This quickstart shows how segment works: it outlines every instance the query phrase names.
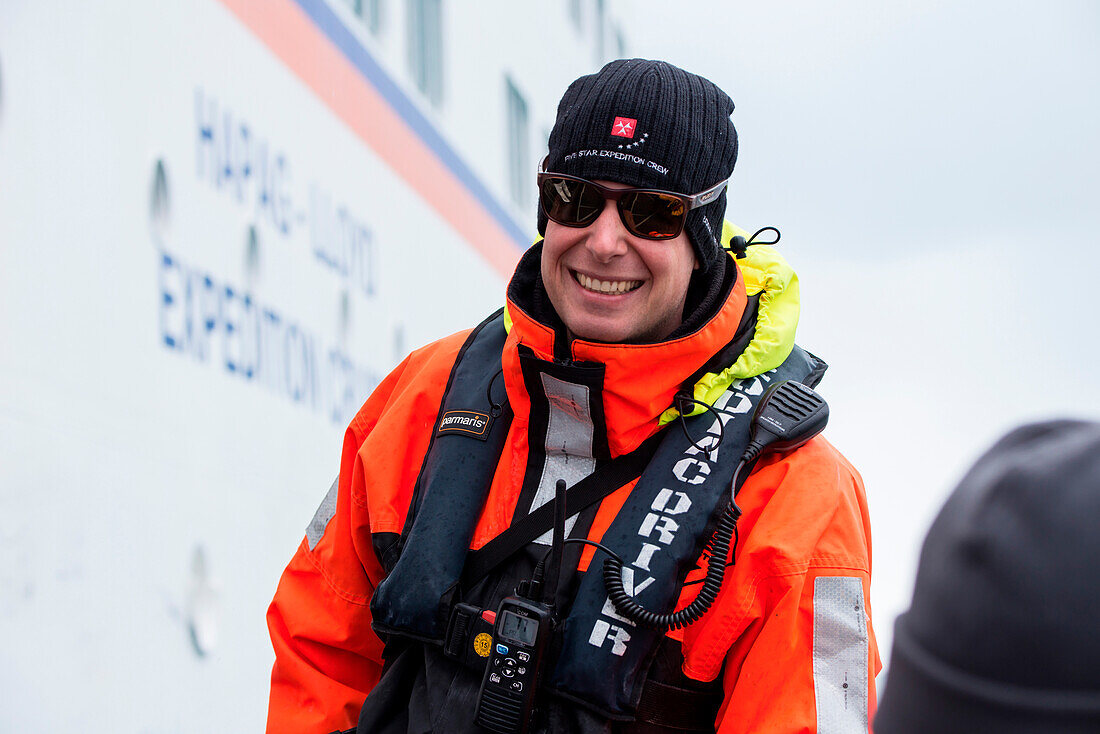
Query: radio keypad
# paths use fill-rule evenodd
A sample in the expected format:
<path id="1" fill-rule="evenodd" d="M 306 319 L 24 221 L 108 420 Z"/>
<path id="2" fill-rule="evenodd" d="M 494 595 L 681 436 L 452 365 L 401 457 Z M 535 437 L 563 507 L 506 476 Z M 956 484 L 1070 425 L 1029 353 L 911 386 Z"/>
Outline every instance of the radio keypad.
<path id="1" fill-rule="evenodd" d="M 496 653 L 492 658 L 489 682 L 506 685 L 507 689 L 517 693 L 522 692 L 529 683 L 529 670 L 527 664 L 532 657 L 529 652 L 498 643 L 493 646 Z"/>

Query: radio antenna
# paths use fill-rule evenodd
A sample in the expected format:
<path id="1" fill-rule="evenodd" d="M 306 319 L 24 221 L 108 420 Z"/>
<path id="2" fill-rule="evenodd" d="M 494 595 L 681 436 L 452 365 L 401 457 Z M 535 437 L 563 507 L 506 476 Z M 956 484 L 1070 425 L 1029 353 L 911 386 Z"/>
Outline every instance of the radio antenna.
<path id="1" fill-rule="evenodd" d="M 560 578 L 564 547 L 565 536 L 566 504 L 566 481 L 558 478 L 555 488 L 554 505 L 555 514 L 551 547 L 545 581 L 543 588 L 543 602 L 553 607 Z"/>

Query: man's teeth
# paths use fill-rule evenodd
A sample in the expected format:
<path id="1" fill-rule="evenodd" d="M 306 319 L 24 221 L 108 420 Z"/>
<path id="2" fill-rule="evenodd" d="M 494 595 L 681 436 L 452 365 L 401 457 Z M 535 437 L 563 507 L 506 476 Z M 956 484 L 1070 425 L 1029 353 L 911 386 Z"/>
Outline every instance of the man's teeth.
<path id="1" fill-rule="evenodd" d="M 642 281 L 635 280 L 629 281 L 603 281 L 592 278 L 580 273 L 576 273 L 576 279 L 585 289 L 597 292 L 611 294 L 621 294 L 635 289 L 641 285 Z"/>

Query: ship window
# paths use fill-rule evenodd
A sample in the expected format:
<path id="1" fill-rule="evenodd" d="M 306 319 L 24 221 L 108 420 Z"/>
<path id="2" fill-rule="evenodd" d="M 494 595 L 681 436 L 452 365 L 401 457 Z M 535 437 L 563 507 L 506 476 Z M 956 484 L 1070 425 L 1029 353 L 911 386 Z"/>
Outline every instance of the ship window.
<path id="1" fill-rule="evenodd" d="M 408 54 L 409 68 L 417 88 L 437 107 L 442 101 L 443 93 L 442 13 L 441 0 L 407 0 Z"/>
<path id="2" fill-rule="evenodd" d="M 578 31 L 582 29 L 582 7 L 581 0 L 571 0 L 569 5 L 570 13 L 570 18 L 574 27 Z"/>
<path id="3" fill-rule="evenodd" d="M 510 194 L 514 202 L 521 207 L 527 205 L 530 180 L 533 176 L 528 157 L 528 108 L 525 99 L 510 78 L 506 78 L 508 159 L 508 175 Z"/>
<path id="4" fill-rule="evenodd" d="M 366 26 L 373 35 L 378 35 L 381 28 L 382 6 L 382 0 L 342 0 Z"/>
<path id="5" fill-rule="evenodd" d="M 379 35 L 382 25 L 382 0 L 355 0 L 361 4 L 364 12 L 361 14 L 368 28 L 373 35 Z"/>

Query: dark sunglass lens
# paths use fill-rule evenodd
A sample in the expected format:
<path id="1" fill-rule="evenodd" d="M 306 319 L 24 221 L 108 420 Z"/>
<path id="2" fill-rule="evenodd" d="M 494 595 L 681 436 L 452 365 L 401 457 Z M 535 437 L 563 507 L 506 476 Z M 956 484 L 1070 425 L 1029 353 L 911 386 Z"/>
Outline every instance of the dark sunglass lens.
<path id="1" fill-rule="evenodd" d="M 582 182 L 564 178 L 548 177 L 543 180 L 540 192 L 544 209 L 548 217 L 553 221 L 570 226 L 585 226 L 597 218 L 602 209 L 604 201 L 603 197 L 598 191 Z"/>
<path id="2" fill-rule="evenodd" d="M 680 233 L 686 212 L 683 201 L 673 196 L 651 192 L 640 192 L 625 195 L 620 201 L 620 209 L 624 223 L 632 233 L 643 238 L 656 239 L 666 239 L 675 237 Z"/>

